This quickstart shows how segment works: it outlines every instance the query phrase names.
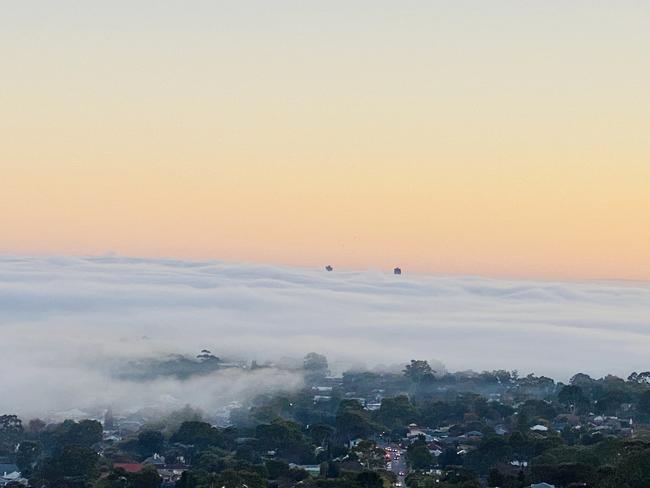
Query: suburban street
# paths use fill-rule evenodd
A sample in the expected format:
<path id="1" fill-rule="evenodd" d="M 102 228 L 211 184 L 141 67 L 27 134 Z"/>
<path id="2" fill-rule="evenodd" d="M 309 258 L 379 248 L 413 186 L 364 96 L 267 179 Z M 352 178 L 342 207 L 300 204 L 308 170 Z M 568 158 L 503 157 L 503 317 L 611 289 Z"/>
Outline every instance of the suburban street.
<path id="1" fill-rule="evenodd" d="M 397 477 L 398 486 L 405 486 L 405 478 L 408 473 L 408 469 L 406 461 L 406 450 L 398 446 L 398 444 L 392 443 L 384 447 L 391 457 L 390 462 L 390 469 Z"/>

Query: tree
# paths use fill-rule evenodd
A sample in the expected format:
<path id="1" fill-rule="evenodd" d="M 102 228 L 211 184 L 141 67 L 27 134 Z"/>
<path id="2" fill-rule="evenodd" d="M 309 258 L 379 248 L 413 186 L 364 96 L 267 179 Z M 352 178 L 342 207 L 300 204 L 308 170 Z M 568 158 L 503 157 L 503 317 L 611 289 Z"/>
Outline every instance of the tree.
<path id="1" fill-rule="evenodd" d="M 84 483 L 93 478 L 95 474 L 99 457 L 97 453 L 91 449 L 85 447 L 73 446 L 65 446 L 61 452 L 49 458 L 46 458 L 39 466 L 37 472 L 37 476 L 46 486 L 58 486 L 65 485 L 66 480 L 77 481 Z"/>
<path id="2" fill-rule="evenodd" d="M 419 445 L 408 451 L 408 456 L 409 464 L 415 469 L 425 469 L 430 468 L 433 463 L 433 456 L 425 445 Z"/>
<path id="3" fill-rule="evenodd" d="M 569 384 L 571 385 L 585 387 L 589 387 L 595 382 L 589 375 L 582 373 L 578 373 L 571 378 L 570 377 Z"/>
<path id="4" fill-rule="evenodd" d="M 411 360 L 411 363 L 407 365 L 404 370 L 404 375 L 408 378 L 414 383 L 418 383 L 422 381 L 426 378 L 433 378 L 434 372 L 427 361 L 423 360 Z"/>
<path id="5" fill-rule="evenodd" d="M 410 472 L 405 480 L 405 484 L 410 488 L 437 488 L 441 487 L 439 480 L 435 477 L 424 474 L 414 472 Z"/>
<path id="6" fill-rule="evenodd" d="M 219 478 L 218 474 L 214 472 L 209 472 L 206 478 L 209 488 L 216 488 L 216 487 L 219 482 Z"/>
<path id="7" fill-rule="evenodd" d="M 450 422 L 459 422 L 463 420 L 465 414 L 468 410 L 468 406 L 461 402 L 449 403 L 440 401 L 422 403 L 419 407 L 419 411 L 421 420 L 425 425 L 438 425 Z"/>
<path id="8" fill-rule="evenodd" d="M 328 425 L 324 424 L 314 424 L 309 426 L 308 433 L 312 440 L 315 445 L 320 446 L 324 446 L 331 438 L 334 432 L 334 428 Z"/>
<path id="9" fill-rule="evenodd" d="M 650 372 L 646 371 L 640 373 L 634 372 L 629 375 L 627 379 L 628 382 L 642 384 L 648 384 L 650 381 Z"/>
<path id="10" fill-rule="evenodd" d="M 442 488 L 480 488 L 480 483 L 475 473 L 463 468 L 456 468 L 447 471 L 443 476 L 442 483 L 436 485 Z"/>
<path id="11" fill-rule="evenodd" d="M 141 454 L 146 457 L 156 453 L 160 453 L 164 444 L 164 437 L 161 432 L 153 430 L 146 430 L 138 433 L 138 443 Z"/>
<path id="12" fill-rule="evenodd" d="M 0 455 L 8 455 L 13 454 L 17 445 L 20 441 L 23 432 L 22 421 L 15 415 L 0 415 Z"/>
<path id="13" fill-rule="evenodd" d="M 572 406 L 579 410 L 584 408 L 588 406 L 589 402 L 586 396 L 585 396 L 581 387 L 573 384 L 564 386 L 560 391 L 558 395 L 558 401 L 567 407 Z"/>
<path id="14" fill-rule="evenodd" d="M 221 436 L 219 430 L 208 423 L 199 421 L 187 421 L 182 423 L 178 430 L 171 438 L 171 442 L 193 445 L 199 448 L 205 448 L 209 446 L 218 446 L 221 441 Z"/>
<path id="15" fill-rule="evenodd" d="M 338 431 L 339 437 L 348 441 L 348 442 L 356 438 L 364 437 L 373 432 L 373 428 L 367 418 L 366 412 L 350 409 L 345 409 L 338 413 L 335 420 L 337 433 Z"/>
<path id="16" fill-rule="evenodd" d="M 199 484 L 199 477 L 195 471 L 191 470 L 188 470 L 183 472 L 180 479 L 176 483 L 176 488 L 196 488 Z"/>
<path id="17" fill-rule="evenodd" d="M 276 480 L 282 477 L 287 477 L 289 473 L 290 469 L 289 464 L 283 461 L 279 460 L 268 460 L 265 464 L 269 475 L 269 479 Z"/>
<path id="18" fill-rule="evenodd" d="M 356 476 L 356 481 L 360 488 L 383 488 L 383 480 L 379 474 L 373 471 L 363 471 Z"/>
<path id="19" fill-rule="evenodd" d="M 638 404 L 638 408 L 639 412 L 646 416 L 650 416 L 650 390 L 646 390 L 640 395 Z"/>
<path id="20" fill-rule="evenodd" d="M 277 419 L 269 424 L 261 424 L 256 427 L 256 437 L 264 449 L 275 449 L 279 447 L 285 447 L 297 443 L 304 443 L 304 438 L 299 426 L 293 422 Z"/>
<path id="21" fill-rule="evenodd" d="M 79 446 L 89 448 L 102 440 L 102 426 L 100 422 L 92 420 L 83 420 L 77 423 L 71 420 L 67 420 L 58 426 L 55 432 L 56 442 L 61 445 L 70 446 Z"/>
<path id="22" fill-rule="evenodd" d="M 543 418 L 551 421 L 557 414 L 556 409 L 550 404 L 542 400 L 530 399 L 525 401 L 523 405 L 520 408 L 520 412 L 527 416 L 527 418 Z"/>
<path id="23" fill-rule="evenodd" d="M 417 413 L 414 407 L 410 402 L 408 397 L 404 395 L 401 395 L 396 397 L 382 399 L 380 408 L 377 414 L 378 420 L 383 424 L 390 429 L 406 425 L 413 422 L 417 419 Z"/>
<path id="24" fill-rule="evenodd" d="M 208 472 L 220 472 L 234 464 L 231 459 L 226 457 L 226 452 L 218 448 L 208 448 L 200 453 L 199 457 L 193 464 L 195 468 Z"/>
<path id="25" fill-rule="evenodd" d="M 407 450 L 408 461 L 410 466 L 414 469 L 428 469 L 433 463 L 433 457 L 428 448 L 423 436 L 419 436 L 417 440 L 410 444 Z"/>
<path id="26" fill-rule="evenodd" d="M 24 477 L 30 477 L 34 467 L 42 451 L 42 447 L 39 442 L 31 441 L 22 441 L 19 446 L 16 456 L 16 464 Z"/>
<path id="27" fill-rule="evenodd" d="M 438 457 L 438 464 L 443 467 L 451 466 L 456 465 L 462 465 L 462 457 L 457 453 L 456 449 L 452 448 L 446 448 Z"/>
<path id="28" fill-rule="evenodd" d="M 251 471 L 241 470 L 236 470 L 228 469 L 219 474 L 216 480 L 214 487 L 237 488 L 242 488 L 244 485 L 249 488 L 266 488 L 266 481 L 257 473 Z"/>
<path id="29" fill-rule="evenodd" d="M 631 447 L 625 453 L 616 469 L 614 478 L 616 483 L 615 486 L 629 488 L 647 488 L 650 477 L 650 448 L 640 449 Z"/>
<path id="30" fill-rule="evenodd" d="M 132 488 L 156 488 L 160 487 L 162 480 L 158 474 L 155 468 L 151 466 L 148 466 L 138 473 L 133 474 L 131 480 L 131 484 Z"/>
<path id="31" fill-rule="evenodd" d="M 302 433 L 299 425 L 293 422 L 287 421 L 281 419 L 277 419 L 269 424 L 262 424 L 257 426 L 256 431 L 256 437 L 258 441 L 258 448 L 265 450 L 277 450 L 279 455 L 292 462 L 301 463 L 313 461 L 313 448 Z"/>
<path id="32" fill-rule="evenodd" d="M 27 431 L 28 433 L 33 434 L 39 434 L 45 429 L 46 425 L 46 424 L 43 420 L 36 418 L 37 419 L 32 419 L 28 422 Z"/>
<path id="33" fill-rule="evenodd" d="M 383 466 L 385 451 L 377 446 L 375 443 L 369 440 L 363 440 L 356 445 L 353 449 L 353 451 L 357 456 L 362 465 L 369 470 L 376 469 Z"/>
<path id="34" fill-rule="evenodd" d="M 504 485 L 505 479 L 504 475 L 496 468 L 490 468 L 488 476 L 487 483 L 489 487 L 500 487 Z"/>
<path id="35" fill-rule="evenodd" d="M 613 416 L 617 414 L 622 403 L 629 401 L 629 393 L 619 390 L 611 390 L 606 392 L 603 396 L 598 399 L 595 406 L 597 413 Z"/>
<path id="36" fill-rule="evenodd" d="M 466 460 L 465 465 L 470 466 L 481 472 L 487 471 L 490 467 L 495 465 L 500 462 L 509 462 L 512 458 L 512 449 L 507 440 L 499 436 L 486 436 L 481 442 L 477 448 L 469 453 Z"/>

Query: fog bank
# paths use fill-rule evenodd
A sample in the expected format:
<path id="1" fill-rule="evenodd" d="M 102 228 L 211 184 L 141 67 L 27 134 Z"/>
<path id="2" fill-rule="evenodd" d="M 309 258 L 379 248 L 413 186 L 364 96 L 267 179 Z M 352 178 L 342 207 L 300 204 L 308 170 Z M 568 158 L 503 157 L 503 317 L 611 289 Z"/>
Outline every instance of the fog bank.
<path id="1" fill-rule="evenodd" d="M 328 355 L 331 363 L 376 365 L 404 362 L 412 358 L 438 358 L 450 370 L 503 368 L 548 375 L 562 380 L 579 371 L 598 376 L 610 373 L 626 376 L 632 370 L 650 370 L 650 288 L 645 284 L 562 283 L 404 274 L 400 276 L 374 271 L 360 272 L 326 271 L 257 265 L 107 257 L 78 258 L 0 257 L 0 389 L 0 413 L 11 411 L 33 413 L 110 403 L 124 409 L 149 403 L 191 404 L 208 409 L 263 389 L 292 388 L 300 384 L 300 376 L 271 368 L 254 372 L 226 371 L 189 380 L 160 379 L 142 384 L 115 379 L 109 372 L 112 366 L 132 359 L 171 353 L 194 354 L 205 347 L 220 356 L 274 361 L 284 356 L 300 357 L 312 350 Z"/>

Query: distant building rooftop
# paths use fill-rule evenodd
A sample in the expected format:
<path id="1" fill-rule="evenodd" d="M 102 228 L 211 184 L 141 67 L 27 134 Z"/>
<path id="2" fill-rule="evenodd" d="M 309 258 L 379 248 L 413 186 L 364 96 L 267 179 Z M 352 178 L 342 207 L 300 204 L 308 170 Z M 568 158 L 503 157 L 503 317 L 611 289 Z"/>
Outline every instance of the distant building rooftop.
<path id="1" fill-rule="evenodd" d="M 143 468 L 143 465 L 139 463 L 115 463 L 113 468 L 120 468 L 129 473 L 136 473 L 140 472 Z"/>

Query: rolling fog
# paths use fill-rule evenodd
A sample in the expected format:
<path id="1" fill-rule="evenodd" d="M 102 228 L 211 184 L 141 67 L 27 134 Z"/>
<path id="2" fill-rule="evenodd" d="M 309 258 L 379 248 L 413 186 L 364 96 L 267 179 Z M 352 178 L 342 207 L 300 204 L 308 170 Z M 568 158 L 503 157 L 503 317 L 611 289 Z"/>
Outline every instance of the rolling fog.
<path id="1" fill-rule="evenodd" d="M 301 383 L 300 374 L 273 368 L 254 371 L 228 370 L 184 381 L 167 378 L 143 382 L 119 380 L 110 373 L 126 361 L 175 353 L 194 355 L 205 347 L 222 358 L 277 361 L 284 357 L 301 357 L 312 350 L 327 355 L 336 370 L 396 364 L 413 358 L 441 360 L 449 370 L 517 369 L 522 373 L 534 372 L 564 380 L 577 371 L 599 376 L 610 373 L 626 376 L 630 371 L 650 370 L 650 287 L 646 284 L 533 282 L 465 277 L 437 277 L 404 273 L 401 277 L 377 271 L 355 272 L 314 270 L 255 265 L 108 257 L 86 258 L 0 257 L 0 413 L 14 412 L 26 415 L 44 415 L 76 408 L 83 410 L 108 406 L 124 410 L 146 405 L 176 408 L 188 403 L 206 410 L 265 391 L 297 388 Z"/>

